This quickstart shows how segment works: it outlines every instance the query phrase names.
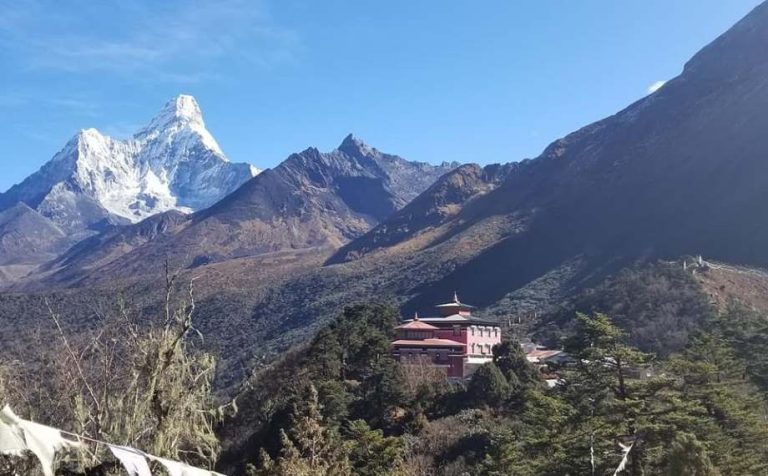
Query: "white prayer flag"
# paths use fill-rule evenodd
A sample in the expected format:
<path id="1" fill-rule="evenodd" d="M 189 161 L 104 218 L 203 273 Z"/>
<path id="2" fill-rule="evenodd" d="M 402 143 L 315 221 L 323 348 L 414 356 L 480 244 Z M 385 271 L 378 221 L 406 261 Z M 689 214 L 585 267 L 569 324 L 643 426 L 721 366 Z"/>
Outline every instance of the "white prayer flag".
<path id="1" fill-rule="evenodd" d="M 76 447 L 80 444 L 65 439 L 61 436 L 61 432 L 57 429 L 22 419 L 15 415 L 7 405 L 0 414 L 0 420 L 10 431 L 16 439 L 13 445 L 19 446 L 18 436 L 23 434 L 24 444 L 24 449 L 28 449 L 37 457 L 41 464 L 43 472 L 45 476 L 54 476 L 54 461 L 56 452 L 65 446 L 69 446 Z M 6 435 L 10 434 L 6 430 Z"/>
<path id="2" fill-rule="evenodd" d="M 174 461 L 161 458 L 148 454 L 147 457 L 158 462 L 165 467 L 170 476 L 185 476 L 184 471 L 184 464 Z"/>
<path id="3" fill-rule="evenodd" d="M 21 428 L 17 424 L 18 419 L 13 413 L 7 405 L 0 413 L 0 453 L 10 455 L 20 456 L 27 448 Z"/>
<path id="4" fill-rule="evenodd" d="M 109 449 L 118 460 L 119 460 L 130 476 L 152 476 L 150 469 L 144 454 L 134 449 L 126 447 L 113 445 L 108 445 Z"/>
<path id="5" fill-rule="evenodd" d="M 626 445 L 621 444 L 623 443 L 618 443 L 621 448 L 623 453 L 623 457 L 619 465 L 613 474 L 613 476 L 617 476 L 619 472 L 624 470 L 628 461 L 628 456 L 634 444 Z"/>
<path id="6" fill-rule="evenodd" d="M 9 406 L 5 406 L 0 413 L 0 454 L 20 455 L 25 451 L 31 451 L 40 461 L 45 476 L 54 476 L 54 462 L 57 451 L 64 447 L 80 447 L 81 443 L 65 439 L 58 429 L 22 419 L 15 415 Z M 114 456 L 119 460 L 130 476 L 152 476 L 146 457 L 155 460 L 164 466 L 171 476 L 224 476 L 219 473 L 190 466 L 186 464 L 149 455 L 132 448 L 110 444 L 96 440 L 91 441 L 106 444 Z"/>
<path id="7" fill-rule="evenodd" d="M 160 463 L 165 467 L 170 476 L 225 476 L 218 473 L 202 469 L 187 465 L 187 464 L 162 458 L 147 454 L 147 457 Z"/>

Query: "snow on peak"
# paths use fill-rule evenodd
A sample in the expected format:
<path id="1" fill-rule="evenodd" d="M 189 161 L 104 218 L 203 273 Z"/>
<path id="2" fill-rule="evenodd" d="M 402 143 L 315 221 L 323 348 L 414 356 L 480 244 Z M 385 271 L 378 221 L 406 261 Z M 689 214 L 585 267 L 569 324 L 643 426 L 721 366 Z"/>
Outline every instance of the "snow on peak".
<path id="1" fill-rule="evenodd" d="M 81 129 L 77 135 L 78 139 L 89 141 L 87 140 L 99 140 L 104 137 L 97 129 L 93 128 L 88 128 L 86 129 Z"/>
<path id="2" fill-rule="evenodd" d="M 145 129 L 163 129 L 177 122 L 186 123 L 193 123 L 205 127 L 200 107 L 194 97 L 189 95 L 180 95 L 168 101 L 157 115 Z"/>
<path id="3" fill-rule="evenodd" d="M 45 196 L 44 201 L 49 210 L 67 209 L 67 217 L 85 213 L 71 197 L 53 193 L 59 184 L 66 183 L 68 194 L 79 194 L 98 205 L 109 213 L 135 222 L 157 213 L 173 210 L 188 212 L 208 207 L 233 191 L 261 171 L 250 165 L 229 162 L 210 133 L 206 130 L 199 105 L 192 96 L 180 95 L 167 102 L 160 112 L 148 125 L 128 140 L 118 140 L 104 135 L 95 129 L 83 129 L 46 165 L 17 188 L 18 198 Z M 66 215 L 58 210 L 51 218 Z"/>
<path id="4" fill-rule="evenodd" d="M 138 141 L 147 142 L 151 141 L 169 143 L 175 139 L 180 139 L 186 142 L 193 141 L 198 141 L 221 156 L 222 160 L 226 160 L 218 144 L 206 128 L 200 107 L 194 97 L 187 95 L 180 95 L 169 100 L 157 115 L 151 120 L 149 124 L 133 136 Z"/>
<path id="5" fill-rule="evenodd" d="M 249 164 L 249 170 L 252 177 L 254 177 L 258 175 L 263 172 L 263 170 L 256 167 L 256 166 Z"/>

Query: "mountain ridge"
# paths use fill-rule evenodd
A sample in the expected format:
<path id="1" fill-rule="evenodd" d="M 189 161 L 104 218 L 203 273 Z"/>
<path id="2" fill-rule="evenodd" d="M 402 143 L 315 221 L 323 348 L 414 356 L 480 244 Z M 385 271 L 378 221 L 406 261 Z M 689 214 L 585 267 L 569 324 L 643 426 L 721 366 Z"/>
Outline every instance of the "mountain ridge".
<path id="1" fill-rule="evenodd" d="M 188 216 L 147 240 L 125 246 L 122 231 L 114 237 L 107 232 L 97 235 L 60 260 L 48 264 L 45 269 L 51 273 L 41 282 L 56 286 L 100 282 L 113 278 L 128 279 L 161 272 L 162 265 L 167 259 L 175 267 L 195 267 L 223 261 L 276 252 L 294 252 L 306 249 L 334 249 L 363 234 L 406 204 L 412 196 L 452 169 L 454 164 L 433 165 L 408 161 L 398 156 L 384 153 L 355 138 L 354 149 L 349 148 L 352 140 L 350 134 L 338 148 L 326 153 L 312 147 L 301 152 L 292 154 L 276 167 L 264 171 L 210 207 Z M 145 226 L 145 221 L 126 229 L 126 233 Z M 112 257 L 107 263 L 93 256 Z"/>
<path id="2" fill-rule="evenodd" d="M 98 230 L 104 220 L 113 223 L 134 223 L 157 213 L 170 210 L 189 212 L 208 207 L 252 177 L 252 165 L 231 163 L 227 160 L 216 141 L 206 129 L 199 106 L 193 96 L 181 95 L 168 101 L 158 115 L 130 139 L 120 140 L 105 136 L 95 129 L 82 129 L 48 162 L 26 179 L 0 195 L 0 209 L 24 202 L 68 231 Z"/>

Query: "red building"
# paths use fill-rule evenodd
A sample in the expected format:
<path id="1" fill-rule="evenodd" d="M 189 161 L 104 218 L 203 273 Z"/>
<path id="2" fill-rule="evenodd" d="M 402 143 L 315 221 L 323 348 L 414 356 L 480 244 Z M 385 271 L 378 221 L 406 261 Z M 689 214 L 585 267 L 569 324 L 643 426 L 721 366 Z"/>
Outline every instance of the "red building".
<path id="1" fill-rule="evenodd" d="M 452 302 L 436 306 L 439 311 L 439 317 L 419 318 L 417 314 L 413 319 L 397 327 L 397 338 L 393 343 L 393 356 L 405 364 L 425 363 L 445 370 L 448 377 L 455 378 L 465 378 L 471 375 L 477 367 L 492 360 L 492 347 L 501 342 L 501 328 L 494 322 L 477 318 L 471 315 L 473 307 L 462 303 L 455 294 Z"/>

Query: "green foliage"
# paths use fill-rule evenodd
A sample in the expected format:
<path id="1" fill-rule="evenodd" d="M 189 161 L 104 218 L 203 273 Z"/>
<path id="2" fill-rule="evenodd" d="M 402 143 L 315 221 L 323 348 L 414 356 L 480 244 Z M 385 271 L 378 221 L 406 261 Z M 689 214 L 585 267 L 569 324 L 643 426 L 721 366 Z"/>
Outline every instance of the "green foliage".
<path id="1" fill-rule="evenodd" d="M 708 449 L 710 458 L 716 467 L 734 474 L 762 474 L 768 471 L 768 451 L 763 445 L 768 433 L 764 395 L 758 393 L 745 377 L 743 366 L 726 341 L 717 335 L 703 334 L 697 338 L 687 350 L 669 363 L 668 370 L 678 375 L 676 390 L 680 399 L 690 407 L 688 418 L 679 422 L 678 430 L 693 433 Z"/>
<path id="2" fill-rule="evenodd" d="M 286 462 L 303 458 L 300 448 L 299 456 L 289 457 L 298 445 L 292 434 L 287 432 L 289 443 L 279 433 L 291 425 L 284 415 L 295 413 L 295 409 L 303 400 L 309 386 L 316 390 L 317 407 L 320 417 L 318 425 L 344 443 L 339 431 L 350 437 L 349 429 L 361 430 L 360 425 L 350 426 L 352 421 L 363 420 L 376 432 L 382 430 L 392 434 L 402 432 L 408 423 L 404 417 L 409 411 L 399 408 L 409 400 L 406 395 L 401 366 L 391 358 L 390 342 L 398 317 L 397 310 L 391 306 L 380 304 L 348 306 L 330 325 L 320 330 L 308 346 L 259 375 L 253 390 L 243 395 L 242 400 L 256 407 L 246 418 L 238 416 L 237 425 L 241 429 L 248 421 L 256 427 L 250 429 L 250 438 L 237 450 L 252 462 L 279 462 L 282 457 Z M 370 445 L 393 444 L 393 440 L 376 441 L 373 434 L 366 434 Z M 243 468 L 227 461 L 235 473 Z M 343 443 L 344 448 L 354 451 L 356 447 Z M 225 455 L 229 460 L 234 455 Z"/>
<path id="3" fill-rule="evenodd" d="M 391 427 L 394 409 L 406 403 L 402 370 L 400 364 L 387 355 L 379 357 L 371 366 L 369 375 L 360 386 L 360 398 L 355 406 L 356 410 L 355 414 L 364 418 L 376 427 Z"/>
<path id="4" fill-rule="evenodd" d="M 506 378 L 495 364 L 491 362 L 480 366 L 474 373 L 469 383 L 467 390 L 467 400 L 477 407 L 483 406 L 498 407 L 510 397 L 510 386 Z"/>
<path id="5" fill-rule="evenodd" d="M 742 310 L 727 319 L 707 318 L 706 330 L 687 335 L 688 344 L 684 351 L 663 361 L 634 347 L 627 333 L 604 313 L 576 314 L 572 321 L 572 334 L 563 342 L 574 361 L 557 370 L 563 380 L 554 388 L 546 388 L 515 342 L 495 347 L 494 362 L 479 367 L 466 387 L 426 378 L 423 372 L 403 377 L 402 367 L 388 356 L 387 313 L 375 306 L 349 308 L 307 347 L 287 375 L 291 385 L 284 384 L 286 396 L 280 409 L 302 401 L 301 392 L 287 392 L 313 382 L 317 389 L 317 425 L 296 430 L 296 418 L 284 419 L 279 411 L 266 418 L 276 440 L 285 431 L 279 450 L 260 457 L 270 475 L 289 468 L 297 474 L 308 471 L 307 454 L 297 432 L 325 436 L 305 441 L 320 441 L 318 448 L 327 448 L 339 474 L 424 474 L 531 475 L 591 474 L 593 453 L 595 474 L 612 474 L 623 455 L 618 443 L 633 444 L 625 474 L 635 476 L 643 474 L 738 475 L 765 474 L 768 470 L 768 419 L 764 397 L 754 386 L 760 383 L 759 358 L 752 362 L 734 349 L 750 348 L 749 353 L 768 354 L 768 350 L 755 335 L 764 329 L 757 316 Z"/>
<path id="6" fill-rule="evenodd" d="M 349 417 L 349 408 L 354 398 L 353 394 L 349 392 L 343 382 L 336 380 L 319 380 L 316 385 L 323 414 L 327 424 L 338 427 L 344 421 Z"/>
<path id="7" fill-rule="evenodd" d="M 345 437 L 348 442 L 348 446 L 350 450 L 350 460 L 354 474 L 364 476 L 381 476 L 398 474 L 402 472 L 404 445 L 403 440 L 398 437 L 384 437 L 382 430 L 372 430 L 364 420 L 355 420 L 348 423 L 345 433 Z"/>
<path id="8" fill-rule="evenodd" d="M 576 316 L 575 334 L 567 341 L 569 351 L 578 361 L 563 373 L 563 383 L 550 392 L 533 389 L 526 392 L 522 411 L 499 425 L 494 437 L 495 443 L 478 474 L 591 474 L 590 454 L 593 450 L 596 474 L 612 473 L 621 457 L 616 441 L 634 442 L 626 470 L 628 475 L 651 474 L 688 474 L 715 475 L 720 473 L 746 475 L 766 473 L 768 456 L 763 443 L 768 436 L 764 399 L 745 377 L 743 364 L 736 358 L 732 349 L 716 328 L 696 336 L 685 351 L 668 362 L 654 362 L 651 357 L 626 344 L 626 336 L 605 314 Z"/>
<path id="9" fill-rule="evenodd" d="M 627 343 L 642 350 L 662 357 L 666 357 L 685 348 L 689 342 L 689 338 L 705 325 L 713 314 L 708 298 L 693 277 L 679 267 L 663 263 L 659 263 L 626 269 L 578 297 L 575 301 L 553 317 L 546 333 L 554 343 L 566 332 L 572 332 L 573 317 L 577 311 L 585 314 L 600 313 L 610 315 L 614 323 L 627 333 Z"/>
<path id="10" fill-rule="evenodd" d="M 261 467 L 250 471 L 254 476 L 342 476 L 351 474 L 347 452 L 336 431 L 323 426 L 323 419 L 320 411 L 317 392 L 314 387 L 310 386 L 305 400 L 295 406 L 292 416 L 292 424 L 288 432 L 281 428 L 280 433 L 282 446 L 279 457 L 274 462 L 268 454 L 262 453 Z"/>
<path id="11" fill-rule="evenodd" d="M 724 314 L 717 319 L 716 324 L 721 333 L 723 338 L 727 340 L 732 348 L 739 350 L 740 355 L 747 358 L 743 358 L 744 369 L 751 381 L 764 391 L 768 391 L 768 341 L 768 318 L 765 314 L 746 307 L 735 302 L 731 302 Z"/>
<path id="12" fill-rule="evenodd" d="M 541 380 L 539 372 L 528 361 L 520 345 L 516 342 L 507 340 L 493 347 L 493 360 L 495 364 L 506 378 L 512 388 L 513 391 L 517 391 L 524 387 L 541 384 Z"/>
<path id="13" fill-rule="evenodd" d="M 721 472 L 713 466 L 705 447 L 694 435 L 686 433 L 679 433 L 675 438 L 668 453 L 665 457 L 664 468 L 664 476 L 719 476 Z"/>

